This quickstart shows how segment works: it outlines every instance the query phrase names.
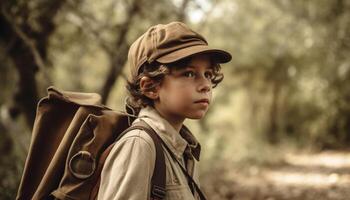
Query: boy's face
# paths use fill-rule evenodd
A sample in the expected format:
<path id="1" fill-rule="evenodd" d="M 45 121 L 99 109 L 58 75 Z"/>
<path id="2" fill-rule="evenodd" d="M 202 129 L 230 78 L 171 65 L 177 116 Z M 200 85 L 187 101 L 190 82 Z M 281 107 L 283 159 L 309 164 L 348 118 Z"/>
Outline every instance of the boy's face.
<path id="1" fill-rule="evenodd" d="M 154 103 L 156 109 L 165 117 L 169 120 L 183 120 L 187 118 L 194 119 L 200 119 L 207 113 L 212 96 L 212 84 L 211 80 L 213 73 L 212 64 L 209 57 L 205 55 L 198 55 L 193 57 L 189 63 L 185 66 L 181 66 L 180 68 L 172 68 L 170 74 L 165 76 L 157 90 L 158 98 Z"/>

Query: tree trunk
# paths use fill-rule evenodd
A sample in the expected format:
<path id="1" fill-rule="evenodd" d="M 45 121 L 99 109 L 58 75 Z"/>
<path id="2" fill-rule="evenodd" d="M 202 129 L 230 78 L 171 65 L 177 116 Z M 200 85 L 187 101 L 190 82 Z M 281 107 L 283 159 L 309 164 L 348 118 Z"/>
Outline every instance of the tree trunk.
<path id="1" fill-rule="evenodd" d="M 63 5 L 64 1 L 57 0 L 55 1 L 50 1 L 40 6 L 40 10 L 36 11 L 41 14 L 35 19 L 40 29 L 40 31 L 33 30 L 26 18 L 29 14 L 26 9 L 18 14 L 7 13 L 7 11 L 19 7 L 15 4 L 7 4 L 3 2 L 0 5 L 1 10 L 0 19 L 0 25 L 3 29 L 0 33 L 0 40 L 7 49 L 7 53 L 18 73 L 18 85 L 13 97 L 14 103 L 13 107 L 10 109 L 16 113 L 20 112 L 24 114 L 28 127 L 32 127 L 35 118 L 36 106 L 39 98 L 37 84 L 35 76 L 39 69 L 45 73 L 45 63 L 49 38 L 55 29 L 54 18 L 57 12 Z M 15 19 L 19 18 L 22 19 L 23 23 L 18 25 Z"/>
<path id="2" fill-rule="evenodd" d="M 113 55 L 111 59 L 111 64 L 108 71 L 105 81 L 101 90 L 102 103 L 106 104 L 108 100 L 111 91 L 114 85 L 122 73 L 123 68 L 127 60 L 128 52 L 130 45 L 126 42 L 126 37 L 132 25 L 131 25 L 134 18 L 139 15 L 141 11 L 141 6 L 140 8 L 141 3 L 140 1 L 134 0 L 130 6 L 128 11 L 128 15 L 125 22 L 120 26 L 120 32 L 118 37 L 114 46 L 118 49 Z M 190 1 L 191 0 L 183 0 L 179 11 L 176 16 L 177 20 L 182 21 L 186 21 L 187 19 L 186 13 L 186 9 Z"/>
<path id="3" fill-rule="evenodd" d="M 129 30 L 131 26 L 133 18 L 137 15 L 140 10 L 139 7 L 140 3 L 136 0 L 134 0 L 128 11 L 128 16 L 126 17 L 126 21 L 121 25 L 120 29 L 119 36 L 116 41 L 115 45 L 117 49 L 117 50 L 113 55 L 111 59 L 112 61 L 107 74 L 105 81 L 101 90 L 102 102 L 104 104 L 106 104 L 113 86 L 121 74 L 124 66 L 127 60 L 128 50 L 130 46 L 127 42 L 126 38 Z"/>

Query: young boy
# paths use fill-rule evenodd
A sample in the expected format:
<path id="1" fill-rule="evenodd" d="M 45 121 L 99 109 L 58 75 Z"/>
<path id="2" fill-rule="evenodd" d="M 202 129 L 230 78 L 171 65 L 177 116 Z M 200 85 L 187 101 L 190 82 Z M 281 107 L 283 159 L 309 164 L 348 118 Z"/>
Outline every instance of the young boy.
<path id="1" fill-rule="evenodd" d="M 231 54 L 222 50 L 209 48 L 205 38 L 192 30 L 182 23 L 178 22 L 174 22 L 164 25 L 157 25 L 150 28 L 139 38 L 133 43 L 130 49 L 128 58 L 130 63 L 131 75 L 127 86 L 130 96 L 128 104 L 137 110 L 138 116 L 134 123 L 142 120 L 152 127 L 170 150 L 198 185 L 198 173 L 196 165 L 199 160 L 200 146 L 196 139 L 183 125 L 185 118 L 200 119 L 206 114 L 211 102 L 212 89 L 223 79 L 223 75 L 220 71 L 220 63 L 225 63 L 231 61 Z M 149 135 L 144 130 L 132 130 L 122 137 L 113 148 L 106 161 L 101 176 L 101 182 L 97 199 L 104 200 L 130 199 L 139 200 L 150 199 L 150 183 L 155 165 L 155 144 Z M 173 159 L 167 150 L 163 148 L 165 157 L 166 171 L 166 188 L 165 199 L 169 200 L 178 199 L 199 199 L 198 193 L 188 181 L 178 162 Z"/>

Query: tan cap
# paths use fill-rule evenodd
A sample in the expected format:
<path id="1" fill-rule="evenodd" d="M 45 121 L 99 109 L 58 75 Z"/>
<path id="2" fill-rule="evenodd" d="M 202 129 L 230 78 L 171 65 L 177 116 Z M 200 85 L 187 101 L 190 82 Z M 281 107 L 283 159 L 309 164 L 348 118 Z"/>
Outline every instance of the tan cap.
<path id="1" fill-rule="evenodd" d="M 144 63 L 151 63 L 155 61 L 164 64 L 168 64 L 198 53 L 209 53 L 217 63 L 225 63 L 230 61 L 232 57 L 228 52 L 222 50 L 210 48 L 204 37 L 190 29 L 188 26 L 180 22 L 174 22 L 167 24 L 159 24 L 151 27 L 130 46 L 128 57 L 130 63 L 131 77 L 134 77 L 138 75 L 139 69 Z"/>

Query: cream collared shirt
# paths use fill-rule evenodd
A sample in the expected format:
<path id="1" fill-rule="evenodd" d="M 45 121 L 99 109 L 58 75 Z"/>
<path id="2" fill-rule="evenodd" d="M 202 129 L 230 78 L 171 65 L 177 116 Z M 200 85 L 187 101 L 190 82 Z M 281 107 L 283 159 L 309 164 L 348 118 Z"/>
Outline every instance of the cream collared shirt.
<path id="1" fill-rule="evenodd" d="M 107 158 L 101 173 L 101 182 L 98 195 L 98 200 L 145 200 L 150 198 L 150 184 L 155 164 L 155 146 L 153 141 L 149 135 L 143 130 L 132 130 L 124 135 L 121 139 L 117 141 Z M 191 158 L 187 161 L 187 169 L 189 173 L 199 185 L 198 178 L 197 162 L 199 159 L 200 145 L 192 134 L 184 127 L 183 127 L 179 134 L 175 129 L 168 121 L 161 117 L 157 111 L 151 107 L 142 108 L 135 122 L 141 119 L 151 126 L 170 149 L 176 156 L 179 161 L 185 166 L 184 159 L 184 152 Z M 164 149 L 165 154 L 166 174 L 166 191 L 165 200 L 174 200 L 178 199 L 189 200 L 199 199 L 198 195 L 195 191 L 195 198 L 192 194 L 186 178 L 177 162 L 173 160 L 169 153 Z"/>

